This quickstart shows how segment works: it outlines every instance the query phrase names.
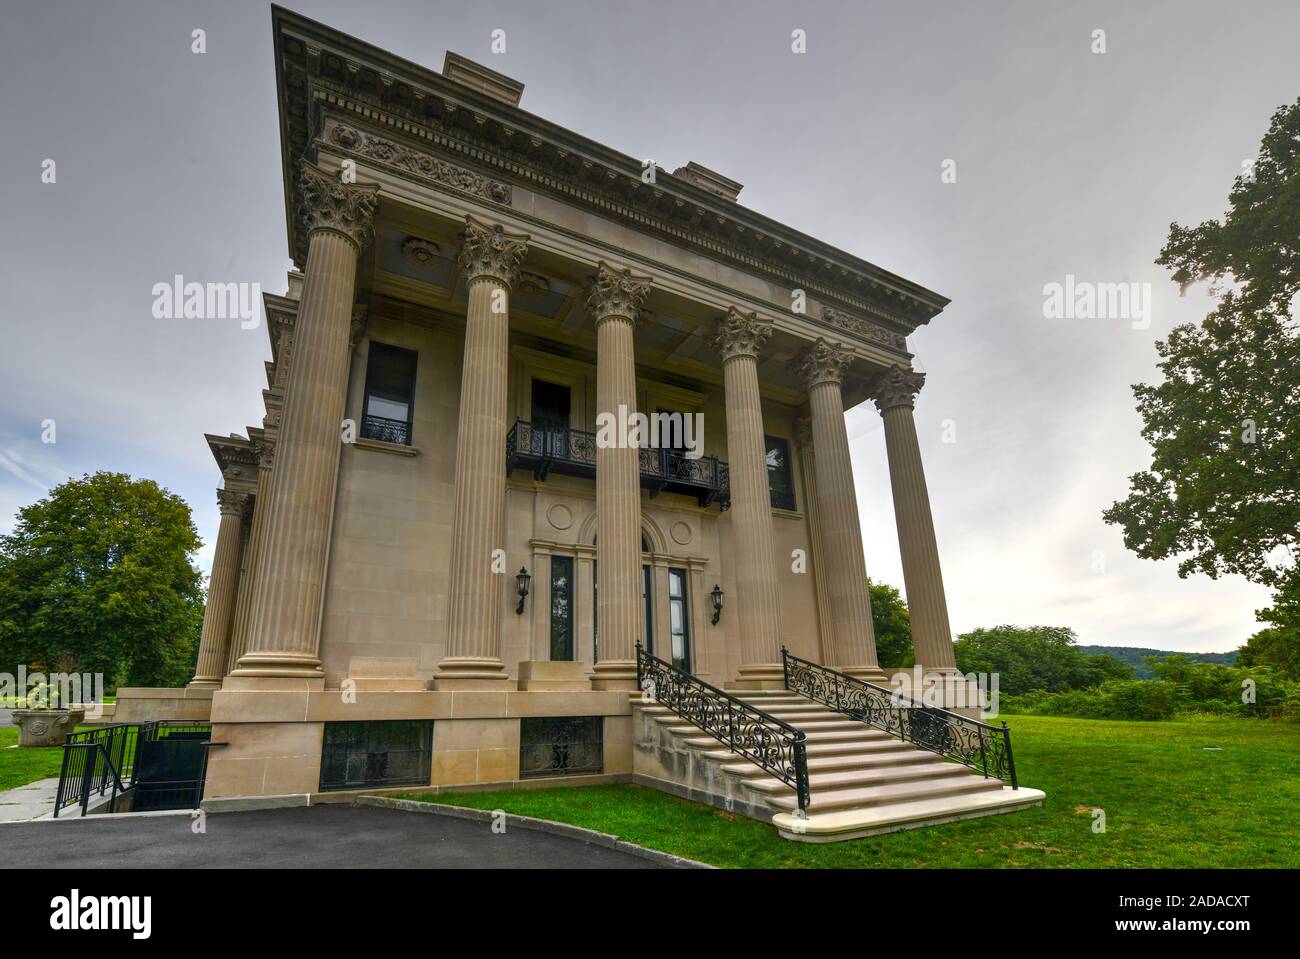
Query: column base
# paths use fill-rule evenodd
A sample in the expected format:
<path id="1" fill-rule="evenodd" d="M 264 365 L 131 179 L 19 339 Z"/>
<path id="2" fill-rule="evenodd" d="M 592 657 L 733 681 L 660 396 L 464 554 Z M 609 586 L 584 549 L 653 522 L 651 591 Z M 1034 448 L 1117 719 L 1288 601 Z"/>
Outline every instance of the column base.
<path id="1" fill-rule="evenodd" d="M 782 690 L 786 688 L 784 670 L 782 664 L 778 663 L 747 664 L 739 668 L 737 678 L 731 685 L 731 689 L 744 690 Z"/>
<path id="2" fill-rule="evenodd" d="M 502 661 L 495 657 L 447 657 L 440 662 L 432 682 L 432 688 L 436 690 L 506 690 L 511 682 Z"/>
<path id="3" fill-rule="evenodd" d="M 837 667 L 838 671 L 857 679 L 880 686 L 888 688 L 891 684 L 887 675 L 879 666 L 858 665 Z"/>
<path id="4" fill-rule="evenodd" d="M 314 655 L 299 653 L 269 652 L 248 652 L 240 659 L 235 669 L 230 674 L 235 677 L 278 677 L 304 679 L 323 678 L 324 674 L 320 659 Z"/>
<path id="5" fill-rule="evenodd" d="M 594 667 L 591 683 L 594 690 L 638 690 L 636 661 L 632 660 L 609 660 L 597 663 Z"/>
<path id="6" fill-rule="evenodd" d="M 222 683 L 220 678 L 204 677 L 197 677 L 186 684 L 186 688 L 201 689 L 216 689 L 221 688 Z"/>

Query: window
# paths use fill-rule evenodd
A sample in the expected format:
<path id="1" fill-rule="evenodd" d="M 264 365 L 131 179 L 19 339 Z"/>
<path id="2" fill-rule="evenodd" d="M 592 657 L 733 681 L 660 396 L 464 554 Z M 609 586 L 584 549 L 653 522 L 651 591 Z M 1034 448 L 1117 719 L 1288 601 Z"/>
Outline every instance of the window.
<path id="1" fill-rule="evenodd" d="M 672 666 L 690 673 L 690 645 L 689 612 L 685 569 L 670 568 L 668 573 L 669 591 L 669 624 Z"/>
<path id="2" fill-rule="evenodd" d="M 366 385 L 366 395 L 361 435 L 366 438 L 410 446 L 417 353 L 373 341 L 369 348 Z"/>
<path id="3" fill-rule="evenodd" d="M 603 717 L 551 717 L 521 718 L 520 723 L 520 778 L 601 773 L 603 769 Z"/>
<path id="4" fill-rule="evenodd" d="M 796 504 L 790 465 L 788 441 L 782 438 L 766 436 L 766 455 L 769 483 L 771 507 L 775 508 L 795 510 Z"/>
<path id="5" fill-rule="evenodd" d="M 573 585 L 574 559 L 567 556 L 551 556 L 551 563 L 550 660 L 555 661 L 571 661 L 574 657 L 573 637 L 574 633 L 573 597 L 574 593 Z"/>
<path id="6" fill-rule="evenodd" d="M 429 785 L 431 778 L 432 720 L 325 722 L 320 782 L 321 791 L 326 791 L 400 785 Z"/>

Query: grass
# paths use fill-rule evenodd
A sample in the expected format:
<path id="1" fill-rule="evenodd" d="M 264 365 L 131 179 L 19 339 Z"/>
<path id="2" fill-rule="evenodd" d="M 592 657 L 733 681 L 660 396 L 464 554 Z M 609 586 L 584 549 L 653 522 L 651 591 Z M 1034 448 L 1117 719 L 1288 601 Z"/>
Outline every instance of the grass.
<path id="1" fill-rule="evenodd" d="M 1291 722 L 1227 719 L 1162 722 L 1127 722 L 1010 715 L 1020 782 L 1048 793 L 1041 809 L 832 844 L 800 844 L 780 839 L 772 827 L 634 785 L 445 794 L 408 794 L 406 798 L 509 812 L 566 822 L 611 833 L 638 844 L 725 867 L 770 868 L 960 867 L 965 868 L 1300 867 L 1300 727 Z M 1093 832 L 1094 808 L 1105 811 L 1105 833 Z"/>
<path id="2" fill-rule="evenodd" d="M 16 788 L 42 779 L 59 777 L 63 751 L 62 747 L 36 748 L 21 748 L 17 746 L 19 731 L 16 726 L 0 728 L 0 791 Z"/>

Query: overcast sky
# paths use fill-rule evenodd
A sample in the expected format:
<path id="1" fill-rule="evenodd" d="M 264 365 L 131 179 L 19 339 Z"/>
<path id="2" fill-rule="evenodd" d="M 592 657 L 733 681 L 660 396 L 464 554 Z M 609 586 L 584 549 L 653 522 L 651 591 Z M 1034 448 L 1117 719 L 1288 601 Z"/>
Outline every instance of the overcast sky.
<path id="1" fill-rule="evenodd" d="M 1178 578 L 1174 564 L 1137 560 L 1100 515 L 1149 461 L 1129 385 L 1156 377 L 1154 342 L 1177 323 L 1199 321 L 1213 306 L 1199 288 L 1182 297 L 1154 261 L 1170 225 L 1222 215 L 1233 178 L 1256 152 L 1274 109 L 1300 95 L 1300 3 L 870 2 L 484 2 L 297 0 L 285 6 L 435 70 L 449 48 L 524 82 L 523 108 L 668 170 L 693 159 L 743 183 L 744 204 L 950 297 L 953 304 L 910 342 L 928 381 L 916 410 L 954 630 L 1011 622 L 1070 625 L 1084 643 L 1208 651 L 1235 648 L 1251 633 L 1268 593 L 1239 579 Z M 283 293 L 286 255 L 270 18 L 267 2 L 0 1 L 0 318 L 0 529 L 11 529 L 14 512 L 69 476 L 106 468 L 155 479 L 191 502 L 209 566 L 218 518 L 213 491 L 220 478 L 203 438 L 260 423 L 267 333 L 224 320 L 154 320 L 151 286 L 178 273 L 201 282 L 250 281 Z M 848 414 L 870 574 L 902 586 L 880 417 L 868 406 Z M 1044 286 L 1070 274 L 1082 281 L 1150 283 L 1154 298 L 1147 329 L 1129 319 L 1044 319 Z M 191 53 L 193 29 L 206 30 L 207 53 Z M 44 159 L 57 161 L 57 183 L 40 182 Z M 806 30 L 807 53 L 790 52 L 794 29 Z M 41 443 L 43 420 L 56 420 L 57 443 Z M 505 30 L 506 53 L 490 52 L 494 29 Z M 956 182 L 942 182 L 943 161 L 955 161 Z M 1094 53 L 1093 30 L 1105 30 L 1105 53 Z"/>

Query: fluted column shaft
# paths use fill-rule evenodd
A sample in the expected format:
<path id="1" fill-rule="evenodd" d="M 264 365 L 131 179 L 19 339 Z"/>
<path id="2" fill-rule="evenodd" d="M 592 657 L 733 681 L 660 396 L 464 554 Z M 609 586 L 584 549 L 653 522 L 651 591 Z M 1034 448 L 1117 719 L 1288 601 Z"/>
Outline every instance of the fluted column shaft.
<path id="1" fill-rule="evenodd" d="M 916 663 L 925 670 L 956 670 L 955 656 L 932 515 L 915 426 L 913 411 L 915 393 L 923 383 L 925 375 L 895 367 L 886 373 L 876 387 L 876 402 L 882 413 L 900 550 Z"/>
<path id="2" fill-rule="evenodd" d="M 323 678 L 318 652 L 320 618 L 337 479 L 341 430 L 351 351 L 350 337 L 358 255 L 372 234 L 371 220 L 377 202 L 373 189 L 344 185 L 335 177 L 304 163 L 299 185 L 301 214 L 306 222 L 308 245 L 302 293 L 295 327 L 293 369 L 284 405 L 269 493 L 266 534 L 254 590 L 248 646 L 233 676 Z"/>
<path id="3" fill-rule="evenodd" d="M 199 687 L 220 687 L 225 671 L 227 652 L 240 580 L 240 560 L 242 532 L 242 518 L 248 495 L 224 490 L 218 490 L 218 502 L 221 516 L 219 524 L 201 634 L 196 672 L 189 685 Z"/>
<path id="4" fill-rule="evenodd" d="M 600 654 L 594 668 L 593 686 L 599 689 L 636 688 L 635 646 L 642 634 L 640 491 L 640 453 L 621 429 L 637 409 L 635 360 L 633 334 L 639 308 L 649 289 L 649 281 L 600 264 L 587 301 L 597 326 L 597 418 L 596 483 L 598 588 L 597 615 Z"/>
<path id="5" fill-rule="evenodd" d="M 501 229 L 468 220 L 460 261 L 468 281 L 468 302 L 457 435 L 454 508 L 451 546 L 447 653 L 438 666 L 434 684 L 441 689 L 496 688 L 510 679 L 500 653 L 502 589 L 511 572 L 504 562 L 503 519 L 505 505 L 509 315 L 509 289 L 526 249 L 526 238 L 508 235 Z"/>
<path id="6" fill-rule="evenodd" d="M 260 458 L 256 491 L 253 503 L 247 543 L 244 549 L 240 582 L 226 664 L 224 668 L 226 674 L 232 671 L 247 650 L 254 586 L 257 581 L 257 568 L 261 542 L 264 538 L 270 479 L 270 465 L 266 456 Z"/>
<path id="7" fill-rule="evenodd" d="M 723 358 L 727 445 L 731 498 L 730 518 L 736 546 L 735 564 L 738 599 L 734 606 L 741 646 L 741 661 L 737 685 L 743 688 L 783 687 L 779 592 L 766 453 L 766 443 L 757 372 L 757 356 L 771 332 L 771 324 L 732 309 L 719 324 L 712 345 Z"/>
<path id="8" fill-rule="evenodd" d="M 826 574 L 826 562 L 823 541 L 821 509 L 817 495 L 816 459 L 810 418 L 800 417 L 794 424 L 795 435 L 800 449 L 800 461 L 806 500 L 805 511 L 809 528 L 811 568 L 821 643 L 819 644 L 821 661 L 829 665 L 838 666 L 837 655 L 832 633 L 832 617 L 827 599 L 824 578 Z"/>
<path id="9" fill-rule="evenodd" d="M 836 661 L 841 671 L 866 678 L 880 678 L 869 597 L 862 536 L 841 392 L 842 377 L 853 356 L 835 345 L 820 340 L 802 359 L 808 383 L 814 447 L 817 451 L 816 478 L 822 549 L 826 560 L 823 579 L 832 621 Z"/>

